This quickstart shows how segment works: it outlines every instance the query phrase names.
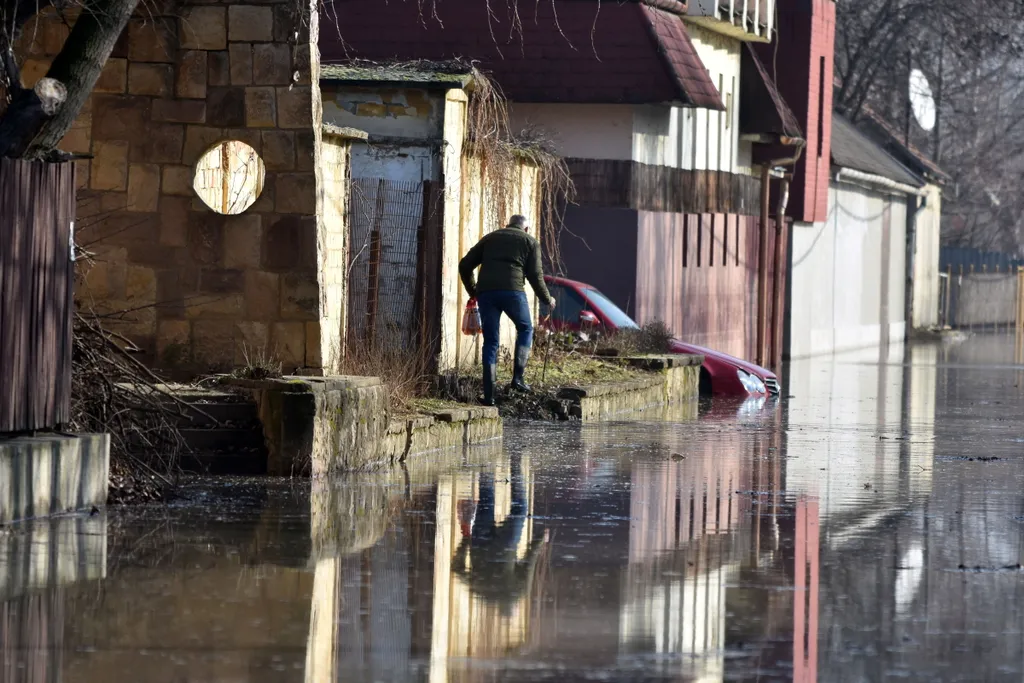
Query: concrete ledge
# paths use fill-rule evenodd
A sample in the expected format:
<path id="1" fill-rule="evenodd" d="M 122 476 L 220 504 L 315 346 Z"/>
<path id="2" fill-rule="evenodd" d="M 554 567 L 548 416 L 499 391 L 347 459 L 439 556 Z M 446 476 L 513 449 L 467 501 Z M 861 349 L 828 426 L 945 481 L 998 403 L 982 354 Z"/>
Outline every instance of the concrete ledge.
<path id="1" fill-rule="evenodd" d="M 104 506 L 107 500 L 110 444 L 109 434 L 71 436 L 53 435 L 14 438 L 0 441 L 0 525 L 18 520 Z"/>
<path id="2" fill-rule="evenodd" d="M 479 444 L 502 437 L 502 423 L 497 408 L 480 406 L 437 411 L 433 415 L 413 417 L 392 421 L 388 427 L 384 451 L 393 462 L 402 461 L 412 455 Z"/>
<path id="3" fill-rule="evenodd" d="M 255 400 L 268 452 L 267 472 L 271 475 L 283 476 L 309 474 L 319 476 L 333 472 L 367 469 L 389 464 L 390 459 L 383 450 L 388 422 L 387 390 L 378 378 L 341 376 L 313 377 L 288 376 L 279 379 L 249 380 L 224 377 L 220 380 L 226 385 L 248 390 Z"/>
<path id="4" fill-rule="evenodd" d="M 642 410 L 655 406 L 679 403 L 691 403 L 698 398 L 700 369 L 703 359 L 699 356 L 668 356 L 664 357 L 643 357 L 623 360 L 630 363 L 641 363 L 650 375 L 630 381 L 562 388 L 558 393 L 558 398 L 569 403 L 568 414 L 584 421 L 598 421 L 610 419 L 623 414 Z"/>

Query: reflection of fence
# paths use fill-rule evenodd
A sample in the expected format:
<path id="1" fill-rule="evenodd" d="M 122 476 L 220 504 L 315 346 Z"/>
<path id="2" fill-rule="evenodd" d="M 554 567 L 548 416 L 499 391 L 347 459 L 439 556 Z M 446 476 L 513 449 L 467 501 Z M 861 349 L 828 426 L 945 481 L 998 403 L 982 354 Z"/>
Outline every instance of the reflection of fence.
<path id="1" fill-rule="evenodd" d="M 945 273 L 940 274 L 940 319 L 943 325 L 955 328 L 1002 328 L 1017 324 L 1021 317 L 1020 304 L 1021 276 L 1019 272 L 1010 271 L 980 272 L 970 268 L 962 272 L 947 268 Z"/>
<path id="2" fill-rule="evenodd" d="M 422 340 L 433 338 L 440 295 L 440 235 L 438 189 L 436 183 L 396 181 L 379 178 L 353 179 L 350 206 L 348 340 L 350 344 L 361 342 L 407 348 Z"/>
<path id="3" fill-rule="evenodd" d="M 70 252 L 72 222 L 75 215 L 75 191 L 74 168 L 72 164 L 50 164 L 0 159 L 0 223 L 5 231 L 0 246 L 0 417 L 0 433 L 53 428 L 68 421 L 70 417 L 71 365 L 71 328 L 73 265 Z"/>

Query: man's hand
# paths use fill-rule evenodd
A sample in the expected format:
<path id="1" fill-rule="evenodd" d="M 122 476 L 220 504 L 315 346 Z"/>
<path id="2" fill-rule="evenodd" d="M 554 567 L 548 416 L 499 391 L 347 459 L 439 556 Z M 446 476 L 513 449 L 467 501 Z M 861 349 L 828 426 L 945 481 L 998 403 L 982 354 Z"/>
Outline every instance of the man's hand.
<path id="1" fill-rule="evenodd" d="M 556 307 L 556 300 L 552 298 L 548 304 L 549 309 L 553 311 Z"/>

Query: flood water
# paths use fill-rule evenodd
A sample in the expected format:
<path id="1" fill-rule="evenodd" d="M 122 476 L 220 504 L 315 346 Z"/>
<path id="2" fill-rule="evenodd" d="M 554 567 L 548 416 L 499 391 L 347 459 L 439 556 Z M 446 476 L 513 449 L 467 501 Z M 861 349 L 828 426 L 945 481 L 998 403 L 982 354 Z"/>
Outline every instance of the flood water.
<path id="1" fill-rule="evenodd" d="M 503 444 L 415 459 L 402 469 L 323 482 L 203 481 L 172 506 L 113 510 L 0 530 L 0 679 L 5 683 L 70 682 L 471 681 L 1020 681 L 1024 674 L 1024 427 L 1024 366 L 1015 366 L 1012 340 L 979 336 L 960 345 L 930 345 L 792 364 L 779 405 L 716 403 L 648 415 L 642 421 L 587 426 L 530 424 L 507 428 Z"/>

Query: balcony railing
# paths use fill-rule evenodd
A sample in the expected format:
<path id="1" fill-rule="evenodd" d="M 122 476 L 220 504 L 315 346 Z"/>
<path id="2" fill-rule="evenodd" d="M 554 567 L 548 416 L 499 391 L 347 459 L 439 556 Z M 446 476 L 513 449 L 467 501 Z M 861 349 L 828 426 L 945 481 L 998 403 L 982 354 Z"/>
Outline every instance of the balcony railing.
<path id="1" fill-rule="evenodd" d="M 688 15 L 691 20 L 712 30 L 747 41 L 768 42 L 772 40 L 775 28 L 775 10 L 776 0 L 688 0 Z"/>

